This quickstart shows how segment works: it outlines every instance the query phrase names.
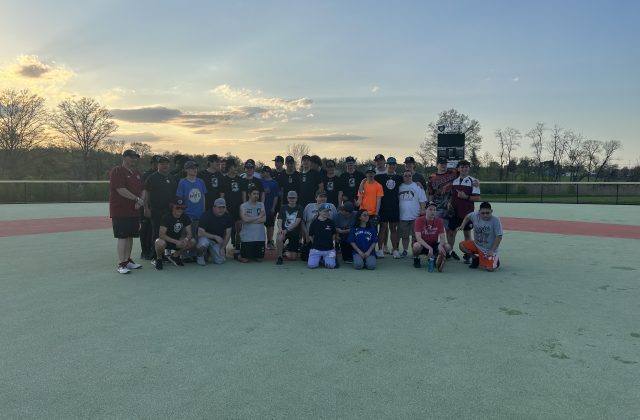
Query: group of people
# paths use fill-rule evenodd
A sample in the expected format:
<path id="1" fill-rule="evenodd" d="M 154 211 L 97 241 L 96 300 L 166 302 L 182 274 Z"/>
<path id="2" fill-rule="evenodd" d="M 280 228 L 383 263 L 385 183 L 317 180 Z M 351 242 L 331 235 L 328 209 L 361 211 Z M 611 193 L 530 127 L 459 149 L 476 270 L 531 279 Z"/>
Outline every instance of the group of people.
<path id="1" fill-rule="evenodd" d="M 335 161 L 307 155 L 301 157 L 300 168 L 292 156 L 275 156 L 273 168 L 265 165 L 257 171 L 255 161 L 249 158 L 242 166 L 232 158 L 224 159 L 215 154 L 207 157 L 207 167 L 200 169 L 197 162 L 183 157 L 174 160 L 173 171 L 169 157 L 157 155 L 152 157 L 149 170 L 142 174 L 136 168 L 140 156 L 133 150 L 125 150 L 122 165 L 114 167 L 110 174 L 110 211 L 119 261 L 117 272 L 125 274 L 142 266 L 131 259 L 133 238 L 140 237 L 141 257 L 150 260 L 157 270 L 162 270 L 167 263 L 182 267 L 186 261 L 193 261 L 200 265 L 225 263 L 228 251 L 239 262 L 261 261 L 267 251 L 276 253 L 276 264 L 302 259 L 311 268 L 319 267 L 336 268 L 341 260 L 357 269 L 376 269 L 377 260 L 389 255 L 396 260 L 413 256 L 413 267 L 422 268 L 420 256 L 425 255 L 429 271 L 443 271 L 447 259 L 461 260 L 454 248 L 457 232 L 462 229 L 464 236 L 458 247 L 470 268 L 481 267 L 491 272 L 500 266 L 499 247 L 503 234 L 501 224 L 488 202 L 482 202 L 475 212 L 475 203 L 480 201 L 480 182 L 470 175 L 470 163 L 465 160 L 458 161 L 456 168 L 449 168 L 446 158 L 437 158 L 437 172 L 426 178 L 417 171 L 415 159 L 408 156 L 400 173 L 395 157 L 374 156 L 374 165 L 359 171 L 354 157 L 346 157 L 346 170 L 338 175 Z"/>

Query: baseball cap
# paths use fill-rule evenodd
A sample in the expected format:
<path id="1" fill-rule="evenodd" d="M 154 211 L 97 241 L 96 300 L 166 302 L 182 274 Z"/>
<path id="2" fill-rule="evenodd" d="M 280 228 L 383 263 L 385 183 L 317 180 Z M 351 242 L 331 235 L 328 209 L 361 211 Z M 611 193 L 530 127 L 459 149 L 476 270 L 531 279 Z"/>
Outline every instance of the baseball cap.
<path id="1" fill-rule="evenodd" d="M 322 165 L 322 161 L 320 157 L 318 155 L 314 155 L 310 157 L 311 161 L 311 162 L 316 164 L 318 165 Z"/>
<path id="2" fill-rule="evenodd" d="M 426 208 L 433 206 L 433 207 L 437 207 L 437 204 L 433 201 L 429 201 L 426 206 Z"/>
<path id="3" fill-rule="evenodd" d="M 280 155 L 276 156 L 273 160 L 275 162 L 284 162 L 284 158 L 281 156 Z"/>
<path id="4" fill-rule="evenodd" d="M 292 190 L 288 192 L 287 195 L 288 198 L 297 198 L 298 196 L 297 192 L 293 190 Z"/>
<path id="5" fill-rule="evenodd" d="M 207 157 L 207 161 L 210 162 L 218 162 L 220 160 L 218 155 L 216 154 L 212 154 Z"/>
<path id="6" fill-rule="evenodd" d="M 171 205 L 175 208 L 183 209 L 186 208 L 186 204 L 184 200 L 181 198 L 176 197 L 172 202 Z"/>
<path id="7" fill-rule="evenodd" d="M 366 173 L 367 173 L 371 172 L 375 174 L 376 171 L 375 170 L 373 166 L 368 166 L 365 172 Z"/>
<path id="8" fill-rule="evenodd" d="M 250 167 L 255 167 L 255 161 L 253 159 L 249 159 L 245 162 L 244 166 L 245 168 Z"/>
<path id="9" fill-rule="evenodd" d="M 302 156 L 301 161 L 307 160 L 311 160 L 311 157 L 310 156 L 305 154 L 305 155 Z"/>
<path id="10" fill-rule="evenodd" d="M 380 154 L 377 154 L 374 159 L 376 161 L 381 160 L 385 160 L 385 159 L 384 155 Z"/>
<path id="11" fill-rule="evenodd" d="M 345 201 L 341 207 L 340 206 L 341 210 L 344 210 L 348 212 L 352 212 L 354 211 L 354 207 L 353 203 L 349 201 Z"/>
<path id="12" fill-rule="evenodd" d="M 295 159 L 291 156 L 287 156 L 285 160 L 285 163 L 295 163 Z"/>
<path id="13" fill-rule="evenodd" d="M 128 149 L 124 151 L 122 155 L 124 157 L 129 157 L 140 158 L 140 156 L 135 150 L 131 149 Z"/>
<path id="14" fill-rule="evenodd" d="M 170 162 L 170 159 L 166 156 L 158 156 L 158 160 L 157 158 L 158 163 L 163 162 L 168 162 L 166 163 Z"/>
<path id="15" fill-rule="evenodd" d="M 336 164 L 334 160 L 330 159 L 326 161 L 325 164 L 326 167 L 331 167 L 329 166 L 335 167 Z"/>
<path id="16" fill-rule="evenodd" d="M 386 163 L 389 164 L 397 164 L 396 158 L 394 157 L 389 157 L 388 159 L 387 157 Z"/>
<path id="17" fill-rule="evenodd" d="M 272 172 L 272 171 L 270 167 L 268 166 L 264 166 L 261 168 L 261 172 L 268 172 L 270 175 Z"/>
<path id="18" fill-rule="evenodd" d="M 319 210 L 331 210 L 331 205 L 327 203 L 322 204 L 319 208 Z"/>
<path id="19" fill-rule="evenodd" d="M 184 165 L 184 169 L 198 168 L 198 164 L 195 161 L 189 160 L 191 161 L 187 161 Z"/>
<path id="20" fill-rule="evenodd" d="M 226 202 L 224 198 L 217 198 L 214 202 L 214 207 L 226 207 Z"/>
<path id="21" fill-rule="evenodd" d="M 161 155 L 153 155 L 150 159 L 150 163 L 158 163 L 160 156 Z"/>
<path id="22" fill-rule="evenodd" d="M 447 159 L 444 157 L 438 157 L 437 162 L 437 164 L 445 164 L 447 163 Z"/>
<path id="23" fill-rule="evenodd" d="M 461 160 L 457 163 L 457 167 L 466 166 L 471 166 L 470 162 L 468 160 L 464 159 L 462 160 Z"/>
<path id="24" fill-rule="evenodd" d="M 349 156 L 345 159 L 345 163 L 355 163 L 356 161 L 356 160 L 353 156 Z"/>
<path id="25" fill-rule="evenodd" d="M 416 162 L 413 156 L 409 156 L 405 158 L 404 162 L 405 164 L 408 163 L 416 163 Z"/>

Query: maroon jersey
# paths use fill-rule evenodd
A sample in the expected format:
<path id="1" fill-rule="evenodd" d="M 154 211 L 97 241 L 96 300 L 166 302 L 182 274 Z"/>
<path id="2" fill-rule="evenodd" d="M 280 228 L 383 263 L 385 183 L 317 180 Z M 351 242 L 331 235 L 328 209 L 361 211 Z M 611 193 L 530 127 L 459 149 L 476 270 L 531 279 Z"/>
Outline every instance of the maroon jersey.
<path id="1" fill-rule="evenodd" d="M 140 209 L 135 209 L 135 201 L 120 195 L 116 190 L 120 188 L 125 188 L 139 197 L 144 187 L 141 173 L 136 170 L 129 170 L 123 166 L 116 166 L 111 170 L 110 177 L 109 203 L 110 217 L 136 217 L 140 215 Z"/>

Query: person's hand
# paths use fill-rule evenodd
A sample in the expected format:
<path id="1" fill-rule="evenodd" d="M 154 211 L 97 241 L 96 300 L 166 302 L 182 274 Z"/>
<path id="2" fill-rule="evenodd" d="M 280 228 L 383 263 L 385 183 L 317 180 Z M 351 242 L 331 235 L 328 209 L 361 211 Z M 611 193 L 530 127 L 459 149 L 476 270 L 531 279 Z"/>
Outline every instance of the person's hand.
<path id="1" fill-rule="evenodd" d="M 367 259 L 371 254 L 371 251 L 366 251 L 368 252 L 365 252 L 362 256 L 363 259 Z"/>
<path id="2" fill-rule="evenodd" d="M 367 253 L 363 253 L 362 251 L 358 251 L 359 256 L 363 259 L 366 259 L 367 257 Z"/>
<path id="3" fill-rule="evenodd" d="M 226 255 L 226 247 L 220 247 L 220 252 L 219 252 L 221 257 L 225 257 Z"/>
<path id="4" fill-rule="evenodd" d="M 432 257 L 434 256 L 433 249 L 432 247 L 428 247 L 428 257 Z"/>
<path id="5" fill-rule="evenodd" d="M 462 199 L 466 199 L 470 197 L 469 196 L 461 190 L 458 190 L 457 193 L 458 198 Z"/>

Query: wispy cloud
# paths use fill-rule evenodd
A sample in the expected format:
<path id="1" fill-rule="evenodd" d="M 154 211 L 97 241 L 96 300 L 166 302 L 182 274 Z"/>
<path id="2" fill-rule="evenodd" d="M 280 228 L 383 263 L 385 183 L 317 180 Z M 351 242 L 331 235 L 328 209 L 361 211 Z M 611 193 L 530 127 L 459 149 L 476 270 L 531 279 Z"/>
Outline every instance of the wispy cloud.
<path id="1" fill-rule="evenodd" d="M 54 61 L 49 62 L 45 62 L 35 55 L 20 55 L 13 61 L 0 66 L 0 88 L 4 89 L 8 88 L 17 89 L 29 89 L 52 101 L 56 101 L 70 94 L 62 90 L 69 80 L 75 76 L 74 72 L 59 64 Z"/>
<path id="2" fill-rule="evenodd" d="M 350 133 L 329 132 L 331 133 L 304 133 L 295 135 L 275 136 L 262 136 L 255 139 L 253 141 L 262 142 L 298 142 L 302 141 L 321 142 L 337 142 L 360 141 L 368 139 L 367 137 Z"/>
<path id="3" fill-rule="evenodd" d="M 371 92 L 375 94 L 376 93 L 380 90 L 380 87 L 376 85 L 375 85 L 371 88 Z"/>
<path id="4" fill-rule="evenodd" d="M 516 76 L 517 77 L 512 78 L 513 83 L 514 82 L 518 82 L 520 81 L 520 77 Z"/>
<path id="5" fill-rule="evenodd" d="M 311 108 L 313 101 L 308 98 L 286 99 L 274 97 L 264 97 L 261 91 L 256 91 L 242 88 L 236 89 L 227 84 L 223 84 L 218 86 L 210 91 L 212 93 L 216 95 L 232 102 L 241 103 L 264 108 L 268 110 L 264 115 L 267 119 L 272 117 L 282 119 L 286 118 L 286 114 L 302 110 Z"/>

